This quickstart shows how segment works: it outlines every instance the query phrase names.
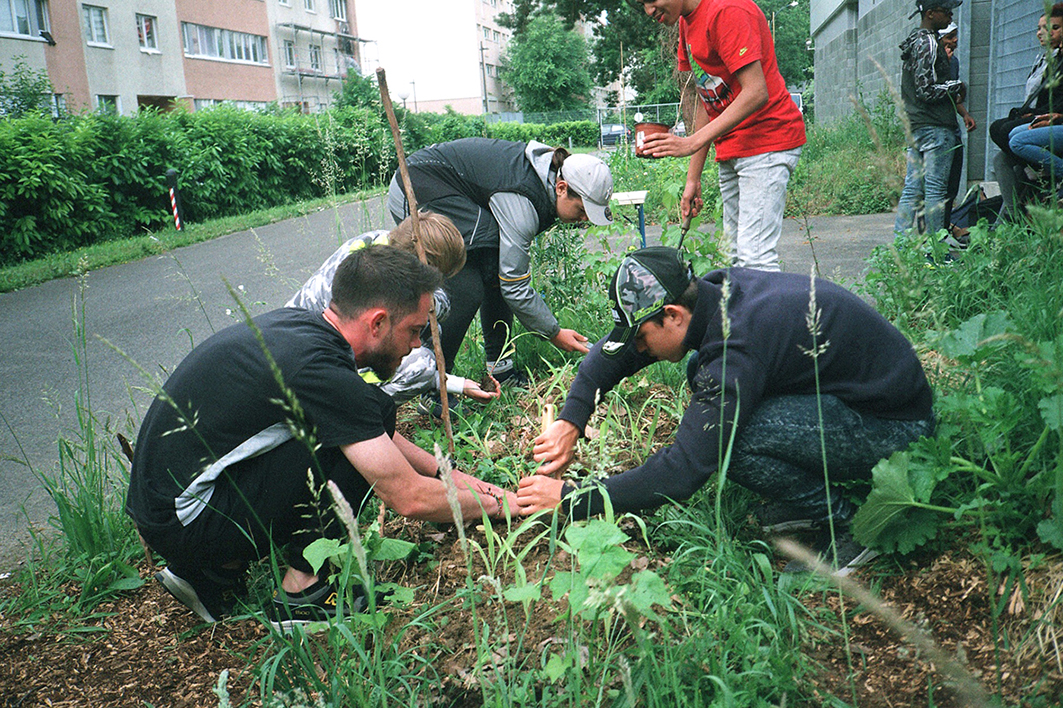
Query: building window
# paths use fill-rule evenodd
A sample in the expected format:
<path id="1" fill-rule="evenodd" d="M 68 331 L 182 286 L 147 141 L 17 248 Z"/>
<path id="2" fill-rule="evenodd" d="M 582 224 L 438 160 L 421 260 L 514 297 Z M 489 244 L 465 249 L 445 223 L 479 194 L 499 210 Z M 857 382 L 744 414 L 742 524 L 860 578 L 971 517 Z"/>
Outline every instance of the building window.
<path id="1" fill-rule="evenodd" d="M 67 115 L 67 105 L 65 95 L 56 93 L 52 95 L 50 103 L 50 111 L 53 118 L 58 118 Z"/>
<path id="2" fill-rule="evenodd" d="M 182 33 L 185 55 L 191 57 L 224 60 L 265 65 L 269 64 L 266 38 L 262 36 L 190 23 L 182 23 Z"/>
<path id="3" fill-rule="evenodd" d="M 83 5 L 83 10 L 86 32 L 87 42 L 91 45 L 100 45 L 109 46 L 109 38 L 107 16 L 107 9 L 102 7 L 87 5 Z"/>
<path id="4" fill-rule="evenodd" d="M 315 0 L 304 0 L 304 6 L 307 12 L 316 12 L 315 5 Z"/>
<path id="5" fill-rule="evenodd" d="M 322 61 L 321 47 L 318 45 L 309 45 L 309 56 L 310 68 L 314 71 L 320 72 L 322 69 Z"/>
<path id="6" fill-rule="evenodd" d="M 330 0 L 330 10 L 332 18 L 345 22 L 347 19 L 347 13 L 346 0 Z"/>
<path id="7" fill-rule="evenodd" d="M 115 95 L 97 95 L 96 98 L 97 109 L 102 113 L 117 114 L 120 112 L 120 103 L 119 96 Z"/>
<path id="8" fill-rule="evenodd" d="M 296 58 L 294 42 L 286 39 L 283 44 L 285 66 L 288 68 L 294 68 L 296 65 Z"/>
<path id="9" fill-rule="evenodd" d="M 500 34 L 497 30 L 493 30 L 492 33 L 492 37 L 493 41 L 497 43 L 498 42 L 500 41 Z"/>
<path id="10" fill-rule="evenodd" d="M 158 50 L 156 34 L 156 26 L 157 18 L 152 16 L 137 14 L 136 18 L 139 44 L 142 51 L 157 52 Z"/>
<path id="11" fill-rule="evenodd" d="M 279 4 L 279 5 L 283 6 L 290 7 L 291 3 L 290 0 L 278 0 Z"/>
<path id="12" fill-rule="evenodd" d="M 490 40 L 491 35 L 491 31 L 488 27 L 484 26 L 483 28 L 482 26 L 483 35 L 484 39 L 489 40 Z"/>
<path id="13" fill-rule="evenodd" d="M 37 38 L 42 30 L 49 31 L 47 5 L 46 0 L 0 0 L 0 34 L 11 34 Z"/>

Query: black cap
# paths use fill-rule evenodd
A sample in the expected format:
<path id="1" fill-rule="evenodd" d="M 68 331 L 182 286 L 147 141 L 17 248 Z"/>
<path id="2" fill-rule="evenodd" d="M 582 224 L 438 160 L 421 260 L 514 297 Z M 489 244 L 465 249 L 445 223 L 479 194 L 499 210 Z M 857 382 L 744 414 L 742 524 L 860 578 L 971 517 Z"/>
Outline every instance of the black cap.
<path id="1" fill-rule="evenodd" d="M 609 286 L 609 295 L 615 327 L 604 343 L 602 351 L 606 356 L 614 356 L 623 349 L 639 326 L 663 310 L 666 305 L 674 303 L 685 291 L 694 278 L 693 268 L 678 249 L 663 247 L 649 247 L 632 252 L 623 259 Z"/>

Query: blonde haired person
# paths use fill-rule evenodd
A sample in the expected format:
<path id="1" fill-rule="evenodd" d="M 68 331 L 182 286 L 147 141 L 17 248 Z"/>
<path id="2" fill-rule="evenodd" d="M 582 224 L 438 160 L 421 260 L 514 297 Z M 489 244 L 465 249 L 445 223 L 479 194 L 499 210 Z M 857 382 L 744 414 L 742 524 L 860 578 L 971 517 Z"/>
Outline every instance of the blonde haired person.
<path id="1" fill-rule="evenodd" d="M 416 254 L 413 231 L 412 218 L 408 217 L 390 231 L 378 230 L 367 232 L 346 241 L 330 256 L 287 303 L 286 307 L 322 312 L 327 308 L 332 296 L 332 282 L 339 265 L 352 253 L 374 245 L 388 245 Z M 442 215 L 422 210 L 419 214 L 421 241 L 429 264 L 437 268 L 447 279 L 464 268 L 466 257 L 463 239 L 451 220 Z M 370 383 L 376 383 L 398 403 L 404 402 L 423 392 L 439 389 L 435 355 L 430 347 L 422 346 L 412 350 L 403 360 L 393 376 L 387 382 L 380 382 L 370 371 L 363 374 Z M 498 396 L 498 392 L 484 391 L 476 381 L 447 374 L 447 393 L 465 395 L 480 400 L 489 400 Z M 433 293 L 438 320 L 444 319 L 449 309 L 449 299 L 444 289 L 440 288 Z"/>

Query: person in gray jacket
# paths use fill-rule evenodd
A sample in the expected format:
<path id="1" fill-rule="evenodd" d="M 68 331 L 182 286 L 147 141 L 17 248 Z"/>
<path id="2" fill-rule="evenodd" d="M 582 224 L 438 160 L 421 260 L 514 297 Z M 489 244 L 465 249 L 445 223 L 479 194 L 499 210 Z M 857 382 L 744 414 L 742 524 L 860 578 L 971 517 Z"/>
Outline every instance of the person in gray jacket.
<path id="1" fill-rule="evenodd" d="M 950 169 L 955 151 L 961 148 L 957 126 L 957 104 L 963 103 L 967 88 L 962 81 L 950 79 L 950 60 L 944 49 L 939 43 L 937 33 L 952 22 L 952 10 L 961 4 L 961 0 L 917 0 L 917 12 L 922 16 L 920 27 L 912 31 L 900 46 L 903 65 L 901 93 L 911 132 L 911 143 L 907 155 L 907 172 L 898 207 L 894 231 L 903 232 L 916 226 L 919 213 L 924 215 L 927 233 L 935 233 L 944 227 L 945 206 Z"/>
<path id="2" fill-rule="evenodd" d="M 566 223 L 589 221 L 599 226 L 611 223 L 609 204 L 614 185 L 608 166 L 591 155 L 571 154 L 535 141 L 524 143 L 481 138 L 468 138 L 430 146 L 412 154 L 406 161 L 418 206 L 447 217 L 455 224 L 464 239 L 467 257 L 464 268 L 444 284 L 451 298 L 451 312 L 439 335 L 448 372 L 452 369 L 457 352 L 476 311 L 480 312 L 488 372 L 503 384 L 523 384 L 523 377 L 510 358 L 502 357 L 515 314 L 524 327 L 566 351 L 588 352 L 587 338 L 575 330 L 562 328 L 540 295 L 531 287 L 530 248 L 533 240 L 559 220 Z M 409 206 L 400 177 L 397 173 L 390 184 L 387 206 L 397 224 L 409 214 Z"/>

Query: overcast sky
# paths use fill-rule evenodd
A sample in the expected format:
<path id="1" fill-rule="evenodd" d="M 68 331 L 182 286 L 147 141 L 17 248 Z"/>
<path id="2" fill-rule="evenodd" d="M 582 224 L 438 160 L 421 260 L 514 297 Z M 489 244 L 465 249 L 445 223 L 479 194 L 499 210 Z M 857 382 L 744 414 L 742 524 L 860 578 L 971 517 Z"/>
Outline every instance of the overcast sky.
<path id="1" fill-rule="evenodd" d="M 481 96 L 479 68 L 477 26 L 474 8 L 478 0 L 359 0 L 355 4 L 358 37 L 372 42 L 361 44 L 364 70 L 372 73 L 379 66 L 385 68 L 388 85 L 393 98 L 404 90 L 413 92 L 409 82 L 414 81 L 417 101 L 422 101 Z"/>

